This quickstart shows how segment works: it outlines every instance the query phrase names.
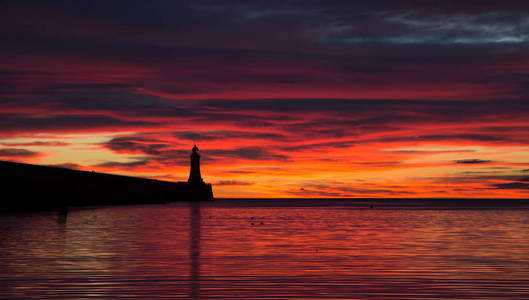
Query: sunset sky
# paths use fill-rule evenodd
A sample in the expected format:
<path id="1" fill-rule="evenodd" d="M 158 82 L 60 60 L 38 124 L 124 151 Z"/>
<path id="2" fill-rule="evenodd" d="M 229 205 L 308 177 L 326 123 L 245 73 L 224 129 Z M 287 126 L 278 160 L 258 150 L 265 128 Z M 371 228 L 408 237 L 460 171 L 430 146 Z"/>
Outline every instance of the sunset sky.
<path id="1" fill-rule="evenodd" d="M 216 197 L 529 197 L 529 1 L 285 1 L 0 1 L 0 159 L 177 181 L 188 180 L 190 152 L 195 142 L 201 150 L 203 179 L 212 185 Z"/>

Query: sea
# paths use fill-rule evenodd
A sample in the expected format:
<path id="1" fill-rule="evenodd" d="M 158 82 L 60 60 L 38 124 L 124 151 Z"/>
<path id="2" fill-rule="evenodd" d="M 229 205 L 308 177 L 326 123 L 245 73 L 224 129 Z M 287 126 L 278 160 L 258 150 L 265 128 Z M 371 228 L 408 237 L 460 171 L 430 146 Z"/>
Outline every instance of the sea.
<path id="1" fill-rule="evenodd" d="M 160 205 L 89 207 L 70 208 L 67 214 L 48 212 L 0 213 L 0 299 L 375 299 L 529 299 L 529 200 L 458 199 L 219 199 L 212 202 L 182 202 Z"/>

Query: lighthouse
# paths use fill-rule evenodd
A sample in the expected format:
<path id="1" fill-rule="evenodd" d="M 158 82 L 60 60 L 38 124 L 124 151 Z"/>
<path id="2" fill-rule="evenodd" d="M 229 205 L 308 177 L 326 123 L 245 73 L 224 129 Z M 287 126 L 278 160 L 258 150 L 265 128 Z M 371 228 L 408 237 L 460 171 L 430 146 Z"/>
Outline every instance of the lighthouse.
<path id="1" fill-rule="evenodd" d="M 204 182 L 201 176 L 200 167 L 200 152 L 196 144 L 192 147 L 192 152 L 190 156 L 190 170 L 189 177 L 187 183 L 181 182 L 183 184 L 183 193 L 181 193 L 181 197 L 185 198 L 191 201 L 201 201 L 205 200 L 207 201 L 214 200 L 214 198 L 211 184 L 208 184 Z"/>
<path id="2" fill-rule="evenodd" d="M 196 143 L 192 149 L 192 153 L 190 157 L 190 173 L 188 181 L 190 183 L 197 183 L 204 184 L 204 182 L 201 176 L 200 169 L 200 156 L 198 146 L 197 148 Z"/>

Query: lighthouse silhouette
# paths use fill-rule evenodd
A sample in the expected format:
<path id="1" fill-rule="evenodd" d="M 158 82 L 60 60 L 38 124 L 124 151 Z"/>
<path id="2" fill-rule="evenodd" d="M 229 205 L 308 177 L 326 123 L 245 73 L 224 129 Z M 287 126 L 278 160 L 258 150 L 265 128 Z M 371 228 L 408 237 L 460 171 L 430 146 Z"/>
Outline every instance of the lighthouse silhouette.
<path id="1" fill-rule="evenodd" d="M 192 201 L 210 200 L 214 200 L 214 198 L 211 184 L 205 183 L 201 176 L 200 165 L 200 152 L 196 144 L 192 147 L 192 152 L 190 156 L 190 170 L 189 177 L 187 182 L 179 182 L 185 185 L 185 197 Z"/>
<path id="2" fill-rule="evenodd" d="M 200 169 L 200 155 L 198 147 L 197 148 L 196 143 L 192 149 L 192 153 L 190 157 L 191 158 L 190 163 L 190 174 L 188 180 L 189 183 L 194 183 L 203 184 L 204 182 L 201 176 Z"/>

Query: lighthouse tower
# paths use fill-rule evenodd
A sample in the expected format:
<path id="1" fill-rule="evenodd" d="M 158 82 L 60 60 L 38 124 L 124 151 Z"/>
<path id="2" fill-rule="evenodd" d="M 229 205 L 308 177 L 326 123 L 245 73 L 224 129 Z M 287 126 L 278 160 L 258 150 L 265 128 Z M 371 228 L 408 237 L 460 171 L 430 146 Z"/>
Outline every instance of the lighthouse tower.
<path id="1" fill-rule="evenodd" d="M 192 153 L 190 157 L 191 158 L 190 167 L 190 173 L 188 181 L 190 183 L 198 183 L 203 184 L 204 182 L 201 176 L 200 169 L 200 156 L 198 146 L 197 148 L 196 143 L 192 149 Z"/>

